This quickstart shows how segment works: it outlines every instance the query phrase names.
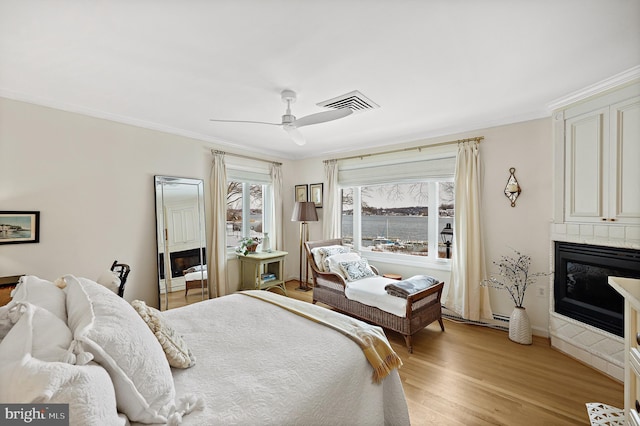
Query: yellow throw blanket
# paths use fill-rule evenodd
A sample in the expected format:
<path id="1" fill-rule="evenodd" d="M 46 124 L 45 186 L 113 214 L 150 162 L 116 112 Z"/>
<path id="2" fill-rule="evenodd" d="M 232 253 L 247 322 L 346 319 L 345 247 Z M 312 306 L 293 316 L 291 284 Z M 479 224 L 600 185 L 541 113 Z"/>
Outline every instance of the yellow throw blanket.
<path id="1" fill-rule="evenodd" d="M 379 383 L 395 368 L 402 366 L 402 361 L 389 344 L 383 331 L 380 327 L 371 325 L 355 319 L 324 308 L 266 291 L 253 290 L 239 292 L 242 294 L 253 297 L 278 306 L 298 315 L 331 328 L 347 336 L 359 345 L 368 361 L 373 368 L 373 382 Z"/>

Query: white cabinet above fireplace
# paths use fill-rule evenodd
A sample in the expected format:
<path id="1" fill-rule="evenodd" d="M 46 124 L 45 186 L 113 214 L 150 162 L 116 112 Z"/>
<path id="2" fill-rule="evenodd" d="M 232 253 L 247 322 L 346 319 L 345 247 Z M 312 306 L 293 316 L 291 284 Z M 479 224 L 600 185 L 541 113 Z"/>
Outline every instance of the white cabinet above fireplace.
<path id="1" fill-rule="evenodd" d="M 563 119 L 564 153 L 564 222 L 616 224 L 640 224 L 640 85 L 634 84 L 568 107 L 554 117 Z"/>

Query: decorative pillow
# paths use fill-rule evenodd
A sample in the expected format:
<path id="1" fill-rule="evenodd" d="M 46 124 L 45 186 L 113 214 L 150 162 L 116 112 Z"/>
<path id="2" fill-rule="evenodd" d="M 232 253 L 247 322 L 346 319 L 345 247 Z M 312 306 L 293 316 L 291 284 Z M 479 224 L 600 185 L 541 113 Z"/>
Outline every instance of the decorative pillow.
<path id="1" fill-rule="evenodd" d="M 14 324 L 9 317 L 9 308 L 6 304 L 0 307 L 0 342 L 3 340 L 13 326 Z"/>
<path id="2" fill-rule="evenodd" d="M 75 357 L 68 350 L 71 344 L 72 338 L 71 332 L 65 323 L 50 312 L 43 308 L 24 302 L 12 302 L 8 307 L 8 319 L 16 324 L 8 332 L 0 344 L 0 359 L 20 359 L 24 354 L 28 354 L 43 361 L 58 362 L 75 362 Z"/>
<path id="3" fill-rule="evenodd" d="M 347 261 L 339 262 L 341 268 L 347 281 L 356 281 L 368 277 L 375 276 L 375 274 L 369 266 L 368 261 L 363 258 L 355 261 Z"/>
<path id="4" fill-rule="evenodd" d="M 312 253 L 314 256 L 314 260 L 319 269 L 323 272 L 327 272 L 328 270 L 326 262 L 325 262 L 327 258 L 333 255 L 343 253 L 350 253 L 350 248 L 345 246 L 339 245 L 333 245 L 331 246 L 325 246 L 312 249 Z"/>
<path id="5" fill-rule="evenodd" d="M 66 323 L 67 319 L 65 296 L 65 292 L 49 281 L 44 280 L 34 276 L 22 276 L 13 293 L 13 297 L 12 301 L 19 302 L 27 302 L 41 307 L 49 311 Z"/>
<path id="6" fill-rule="evenodd" d="M 95 360 L 107 370 L 114 384 L 118 410 L 126 415 L 132 422 L 151 423 L 166 423 L 174 407 L 175 390 L 170 368 L 161 346 L 151 331 L 129 303 L 104 287 L 87 279 L 68 275 L 64 277 L 67 284 L 67 300 L 68 322 L 74 338 L 82 349 L 93 354 Z"/>
<path id="7" fill-rule="evenodd" d="M 164 351 L 170 366 L 178 368 L 188 368 L 195 365 L 196 359 L 187 345 L 182 336 L 177 333 L 169 324 L 160 311 L 152 307 L 147 306 L 144 301 L 134 300 L 131 304 L 158 339 Z"/>
<path id="8" fill-rule="evenodd" d="M 33 358 L 27 354 L 10 362 L 1 362 L 0 367 L 0 383 L 11 383 L 11 386 L 0 386 L 0 401 L 7 403 L 64 403 L 69 404 L 69 419 L 71 424 L 84 425 L 125 425 L 129 424 L 126 417 L 117 413 L 115 393 L 112 382 L 106 370 L 97 364 L 79 366 L 56 362 L 46 362 Z"/>
<path id="9" fill-rule="evenodd" d="M 343 253 L 337 254 L 330 256 L 326 259 L 325 264 L 328 265 L 327 271 L 339 274 L 346 279 L 346 277 L 340 265 L 340 262 L 351 261 L 357 261 L 361 259 L 360 254 L 353 252 L 348 253 Z"/>
<path id="10" fill-rule="evenodd" d="M 113 292 L 117 294 L 120 286 L 121 282 L 120 278 L 111 270 L 107 270 L 102 273 L 99 277 L 96 282 L 101 285 L 107 288 Z"/>

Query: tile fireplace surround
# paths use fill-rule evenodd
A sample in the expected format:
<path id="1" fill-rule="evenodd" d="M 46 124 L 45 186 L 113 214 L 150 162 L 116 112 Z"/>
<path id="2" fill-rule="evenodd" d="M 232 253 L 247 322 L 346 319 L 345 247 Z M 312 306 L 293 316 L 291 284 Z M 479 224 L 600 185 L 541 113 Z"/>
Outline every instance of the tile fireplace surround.
<path id="1" fill-rule="evenodd" d="M 620 381 L 624 381 L 624 351 L 625 347 L 623 338 L 555 312 L 553 293 L 553 279 L 551 279 L 549 332 L 552 346 L 562 352 Z M 588 224 L 551 223 L 551 246 L 557 241 L 613 247 L 629 248 L 640 250 L 640 226 L 619 226 Z M 553 248 L 550 260 L 552 271 L 554 267 Z"/>

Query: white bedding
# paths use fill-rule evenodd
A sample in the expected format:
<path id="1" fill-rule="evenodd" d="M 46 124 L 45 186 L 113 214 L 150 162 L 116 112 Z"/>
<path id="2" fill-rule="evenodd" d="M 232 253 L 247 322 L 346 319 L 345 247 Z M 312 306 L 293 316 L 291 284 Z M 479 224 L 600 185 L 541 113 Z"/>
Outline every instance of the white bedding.
<path id="1" fill-rule="evenodd" d="M 358 345 L 340 333 L 271 304 L 238 294 L 234 294 L 167 311 L 163 314 L 184 338 L 197 358 L 196 366 L 184 370 L 172 369 L 177 395 L 196 394 L 204 397 L 207 407 L 202 411 L 195 411 L 185 416 L 183 425 L 221 424 L 231 425 L 409 425 L 408 409 L 398 372 L 394 370 L 378 386 L 372 382 L 372 369 Z"/>
<path id="2" fill-rule="evenodd" d="M 407 300 L 403 298 L 389 295 L 384 288 L 387 284 L 394 282 L 394 280 L 380 276 L 376 276 L 348 282 L 344 293 L 348 299 L 362 303 L 369 306 L 373 306 L 385 311 L 404 318 L 406 315 L 406 306 Z"/>
<path id="3" fill-rule="evenodd" d="M 191 272 L 184 275 L 185 281 L 194 281 L 207 280 L 207 271 L 205 270 L 201 271 Z"/>

